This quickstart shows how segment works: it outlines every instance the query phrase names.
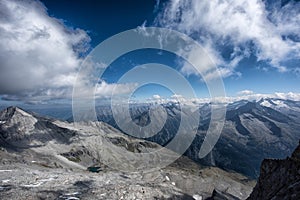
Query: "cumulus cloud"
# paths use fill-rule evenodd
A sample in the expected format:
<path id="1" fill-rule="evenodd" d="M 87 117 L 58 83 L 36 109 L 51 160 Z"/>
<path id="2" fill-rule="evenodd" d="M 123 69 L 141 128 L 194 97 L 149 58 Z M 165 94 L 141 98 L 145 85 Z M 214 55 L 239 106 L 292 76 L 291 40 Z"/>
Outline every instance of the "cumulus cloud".
<path id="1" fill-rule="evenodd" d="M 156 22 L 159 25 L 177 30 L 186 33 L 194 38 L 207 49 L 210 56 L 218 66 L 226 67 L 226 70 L 222 69 L 222 75 L 226 77 L 235 74 L 235 68 L 243 58 L 248 57 L 252 54 L 256 56 L 257 60 L 261 60 L 265 61 L 282 72 L 289 71 L 285 64 L 287 60 L 296 59 L 300 59 L 300 45 L 299 41 L 300 35 L 300 4 L 296 2 L 292 1 L 283 6 L 275 1 L 267 1 L 255 0 L 251 1 L 243 0 L 184 0 L 180 1 L 176 0 L 171 0 L 165 7 L 164 11 L 157 17 Z M 184 66 L 182 71 L 188 74 L 194 72 Z M 228 56 L 223 56 L 225 52 Z M 202 58 L 198 58 L 200 63 Z"/>
<path id="2" fill-rule="evenodd" d="M 156 99 L 160 99 L 161 98 L 160 95 L 155 94 L 154 96 L 153 94 L 153 98 Z"/>
<path id="3" fill-rule="evenodd" d="M 179 99 L 184 98 L 182 95 L 178 94 L 175 94 L 170 97 L 174 99 Z"/>
<path id="4" fill-rule="evenodd" d="M 101 83 L 97 85 L 95 92 L 95 97 L 98 98 L 107 98 L 111 97 L 111 95 L 118 95 L 128 94 L 132 92 L 137 87 L 137 83 L 125 83 L 119 84 L 121 83 L 115 83 L 109 84 L 104 81 L 101 82 Z"/>
<path id="5" fill-rule="evenodd" d="M 300 101 L 300 93 L 292 93 L 294 92 L 282 93 L 278 92 L 274 94 L 275 99 L 276 98 L 283 99 L 288 99 L 298 101 Z"/>
<path id="6" fill-rule="evenodd" d="M 254 94 L 254 92 L 250 90 L 241 90 L 243 91 L 239 91 L 238 94 L 239 95 L 249 95 Z"/>
<path id="7" fill-rule="evenodd" d="M 76 73 L 81 61 L 79 54 L 87 50 L 90 39 L 84 30 L 68 28 L 59 20 L 48 15 L 45 7 L 39 1 L 32 1 L 4 0 L 0 2 L 0 38 L 0 66 L 1 70 L 0 79 L 0 94 L 11 95 L 17 99 L 18 93 L 20 98 L 40 96 L 48 96 L 48 98 L 66 95 L 76 78 Z"/>
<path id="8" fill-rule="evenodd" d="M 73 86 L 76 80 L 79 85 L 93 87 L 85 81 L 96 83 L 98 80 L 87 80 L 91 78 L 98 79 L 98 77 L 90 77 L 91 75 L 85 74 L 89 77 L 78 77 L 77 73 L 86 53 L 88 52 L 90 39 L 86 31 L 78 28 L 71 28 L 66 26 L 62 21 L 48 15 L 46 7 L 37 0 L 2 0 L 0 3 L 0 50 L 0 94 L 3 100 L 11 100 L 33 102 L 47 101 L 53 99 L 71 98 Z M 97 97 L 102 97 L 107 95 L 114 88 L 122 94 L 129 91 L 132 85 L 128 84 L 109 84 L 102 81 L 98 86 L 95 93 Z M 100 68 L 104 67 L 102 63 L 92 63 L 94 69 Z M 88 90 L 84 87 L 83 90 Z"/>

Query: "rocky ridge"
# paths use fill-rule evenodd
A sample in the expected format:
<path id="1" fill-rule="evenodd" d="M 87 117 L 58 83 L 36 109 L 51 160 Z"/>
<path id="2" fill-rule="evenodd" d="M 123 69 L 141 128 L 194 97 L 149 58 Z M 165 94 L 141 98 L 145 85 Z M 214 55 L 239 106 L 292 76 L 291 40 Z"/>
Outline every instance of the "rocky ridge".
<path id="1" fill-rule="evenodd" d="M 298 146 L 291 156 L 287 158 L 282 160 L 266 159 L 262 162 L 260 176 L 256 185 L 253 191 L 248 199 L 251 200 L 263 199 L 282 200 L 296 200 L 300 199 L 300 141 Z"/>

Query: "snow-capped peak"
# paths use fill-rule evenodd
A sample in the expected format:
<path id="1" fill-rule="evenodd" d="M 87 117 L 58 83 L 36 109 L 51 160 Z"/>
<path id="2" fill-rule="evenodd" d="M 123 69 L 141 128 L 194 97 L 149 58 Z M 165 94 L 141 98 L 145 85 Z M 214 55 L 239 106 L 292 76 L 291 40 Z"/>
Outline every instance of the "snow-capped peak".
<path id="1" fill-rule="evenodd" d="M 266 107 L 277 108 L 289 108 L 289 107 L 285 102 L 285 100 L 281 99 L 272 99 L 268 98 L 264 99 L 264 98 L 260 100 L 259 103 L 261 105 Z"/>
<path id="2" fill-rule="evenodd" d="M 262 99 L 260 103 L 260 105 L 267 107 L 272 107 L 272 104 L 271 104 L 269 99 Z"/>

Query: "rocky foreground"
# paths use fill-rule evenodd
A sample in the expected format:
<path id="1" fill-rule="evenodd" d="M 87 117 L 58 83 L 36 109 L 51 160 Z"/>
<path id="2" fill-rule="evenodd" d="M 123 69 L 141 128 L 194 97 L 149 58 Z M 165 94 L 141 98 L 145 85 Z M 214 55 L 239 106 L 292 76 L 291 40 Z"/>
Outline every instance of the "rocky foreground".
<path id="1" fill-rule="evenodd" d="M 149 165 L 157 162 L 164 157 L 154 157 L 151 161 L 135 171 L 129 169 L 138 166 L 133 162 L 145 153 L 156 151 L 162 147 L 154 143 L 129 137 L 103 122 L 89 122 L 76 125 L 69 123 L 42 117 L 15 107 L 10 107 L 0 113 L 0 195 L 1 199 L 122 199 L 246 199 L 256 183 L 237 173 L 229 172 L 213 167 L 203 167 L 186 158 L 182 157 L 169 166 L 152 170 L 142 170 Z M 117 154 L 110 153 L 111 147 L 118 148 L 127 157 L 123 157 Z M 129 170 L 118 170 L 114 163 L 123 163 Z M 108 166 L 107 161 L 117 161 Z M 128 160 L 132 162 L 126 163 Z"/>
<path id="2" fill-rule="evenodd" d="M 158 171 L 149 173 L 139 173 L 131 174 L 110 170 L 105 170 L 94 173 L 88 171 L 69 168 L 63 168 L 59 166 L 48 166 L 45 162 L 32 160 L 30 164 L 27 157 L 23 159 L 14 157 L 20 161 L 2 161 L 0 173 L 0 189 L 1 199 L 99 199 L 205 199 L 213 195 L 229 196 L 233 199 L 245 199 L 249 194 L 253 186 L 253 182 L 249 182 L 243 177 L 236 174 L 227 173 L 216 168 L 201 169 L 197 166 L 190 163 L 186 160 L 179 160 L 190 166 L 181 167 L 179 163 Z"/>
<path id="3" fill-rule="evenodd" d="M 262 164 L 261 169 L 260 176 L 258 182 L 253 191 L 251 195 L 248 199 L 251 200 L 261 199 L 284 200 L 300 200 L 300 142 L 298 146 L 292 155 L 292 156 L 282 160 L 265 159 Z"/>

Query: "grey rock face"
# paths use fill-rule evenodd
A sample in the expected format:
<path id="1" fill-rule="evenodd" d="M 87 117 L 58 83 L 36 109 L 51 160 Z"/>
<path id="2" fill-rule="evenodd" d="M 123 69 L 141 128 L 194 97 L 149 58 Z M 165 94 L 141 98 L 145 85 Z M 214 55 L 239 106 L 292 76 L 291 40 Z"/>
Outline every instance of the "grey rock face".
<path id="1" fill-rule="evenodd" d="M 210 197 L 205 200 L 239 200 L 238 198 L 234 196 L 224 192 L 216 190 L 214 190 L 211 197 Z"/>
<path id="2" fill-rule="evenodd" d="M 48 141 L 54 140 L 59 143 L 70 143 L 70 139 L 75 136 L 76 133 L 72 130 L 67 129 L 63 127 L 59 127 L 51 122 L 53 121 L 47 118 L 39 117 L 34 114 L 26 112 L 19 108 L 15 107 L 9 107 L 1 112 L 0 113 L 0 144 L 8 148 L 15 149 L 27 148 L 40 146 L 44 146 Z"/>
<path id="3" fill-rule="evenodd" d="M 261 166 L 261 172 L 256 186 L 248 199 L 250 200 L 265 199 L 276 199 L 280 200 L 285 199 L 292 199 L 298 200 L 300 197 L 300 142 L 298 146 L 291 156 L 283 160 L 276 160 L 268 159 L 264 160 Z"/>

